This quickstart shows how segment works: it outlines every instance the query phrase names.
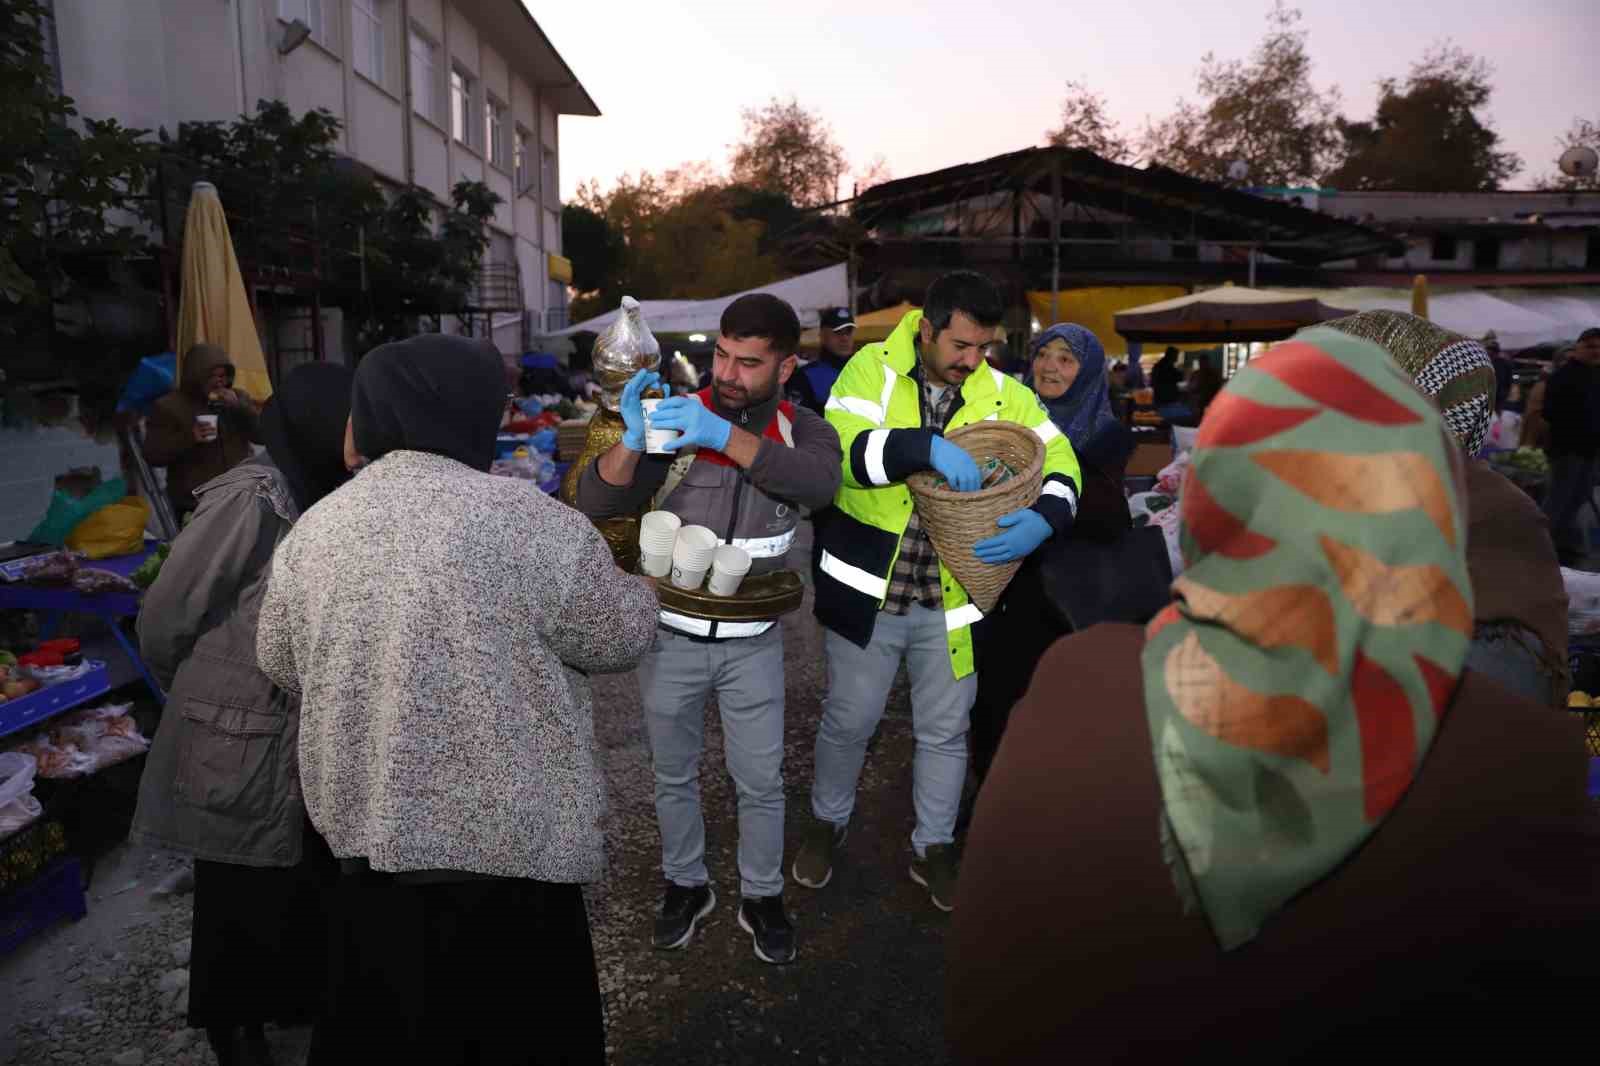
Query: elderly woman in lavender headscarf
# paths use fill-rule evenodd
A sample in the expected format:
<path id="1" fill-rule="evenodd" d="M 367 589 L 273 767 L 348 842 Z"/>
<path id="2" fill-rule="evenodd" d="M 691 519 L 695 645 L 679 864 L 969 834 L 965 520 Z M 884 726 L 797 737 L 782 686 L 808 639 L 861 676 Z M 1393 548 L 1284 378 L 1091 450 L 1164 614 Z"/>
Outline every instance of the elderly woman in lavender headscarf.
<path id="1" fill-rule="evenodd" d="M 1089 330 L 1077 324 L 1059 324 L 1036 336 L 1029 346 L 1029 370 L 1023 382 L 1035 390 L 1054 423 L 1071 441 L 1082 471 L 1082 488 L 1073 537 L 1107 542 L 1116 540 L 1132 527 L 1123 485 L 1124 470 L 1133 446 L 1132 434 L 1114 414 L 1109 395 L 1108 362 L 1100 340 Z M 998 745 L 1011 708 L 1025 692 L 1035 665 L 1048 646 L 1069 631 L 1061 612 L 1046 591 L 1045 568 L 1051 565 L 1052 549 L 1030 555 L 993 612 L 975 627 L 979 685 L 971 717 L 972 766 L 980 784 Z"/>
<path id="2" fill-rule="evenodd" d="M 1114 413 L 1109 395 L 1108 364 L 1104 349 L 1095 334 L 1082 326 L 1070 323 L 1053 326 L 1033 339 L 1030 345 L 1030 367 L 1023 381 L 1037 393 L 1057 427 L 1069 438 L 1083 468 L 1084 482 L 1075 531 L 1079 534 L 1109 539 L 1128 527 L 1129 521 L 1122 481 L 1127 459 L 1132 449 L 1132 435 Z"/>

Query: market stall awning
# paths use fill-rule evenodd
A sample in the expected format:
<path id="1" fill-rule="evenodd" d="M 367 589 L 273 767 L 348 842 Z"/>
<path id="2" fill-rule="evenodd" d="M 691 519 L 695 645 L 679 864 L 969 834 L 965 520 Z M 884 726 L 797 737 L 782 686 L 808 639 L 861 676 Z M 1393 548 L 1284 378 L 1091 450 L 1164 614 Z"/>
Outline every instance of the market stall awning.
<path id="1" fill-rule="evenodd" d="M 717 333 L 723 310 L 738 297 L 752 293 L 769 293 L 787 301 L 798 313 L 802 327 L 817 324 L 821 308 L 849 305 L 847 265 L 840 263 L 813 272 L 714 299 L 702 300 L 640 300 L 641 312 L 653 333 Z M 599 333 L 616 318 L 618 311 L 613 310 L 558 331 L 552 336 L 565 336 L 579 332 Z"/>
<path id="2" fill-rule="evenodd" d="M 1174 342 L 1270 341 L 1286 338 L 1301 328 L 1351 313 L 1346 309 L 1329 306 L 1313 296 L 1304 293 L 1226 286 L 1133 308 L 1114 314 L 1115 331 L 1127 340 L 1156 344 Z"/>
<path id="3" fill-rule="evenodd" d="M 1451 289 L 1430 285 L 1427 317 L 1444 329 L 1477 339 L 1493 329 L 1502 348 L 1509 352 L 1541 344 L 1574 340 L 1584 329 L 1600 325 L 1600 292 L 1587 288 L 1546 288 Z M 1395 288 L 1354 287 L 1344 289 L 1300 290 L 1302 295 L 1318 298 L 1328 304 L 1354 311 L 1379 310 L 1412 311 L 1411 290 Z"/>

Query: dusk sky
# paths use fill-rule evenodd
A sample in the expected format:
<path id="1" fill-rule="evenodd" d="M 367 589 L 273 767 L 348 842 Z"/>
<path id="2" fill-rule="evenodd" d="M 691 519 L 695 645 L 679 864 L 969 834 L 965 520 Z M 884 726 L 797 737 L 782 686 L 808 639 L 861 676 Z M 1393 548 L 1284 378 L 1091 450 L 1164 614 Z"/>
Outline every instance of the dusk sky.
<path id="1" fill-rule="evenodd" d="M 920 0 L 817 0 L 784 4 L 725 0 L 653 0 L 631 3 L 528 3 L 536 18 L 600 107 L 603 118 L 561 118 L 561 190 L 566 199 L 588 177 L 608 186 L 623 171 L 660 170 L 697 160 L 725 169 L 729 146 L 740 136 L 740 109 L 790 95 L 827 118 L 857 173 L 881 153 L 897 178 L 1037 144 L 1057 119 L 1065 81 L 1076 78 L 1102 93 L 1125 129 L 1165 115 L 1180 95 L 1194 96 L 1195 70 L 1208 49 L 1223 57 L 1246 57 L 1262 36 L 1270 0 L 1118 0 L 1095 4 L 1058 0 Z M 1579 114 L 1600 121 L 1600 0 L 1305 0 L 1301 5 L 1317 86 L 1338 85 L 1349 117 L 1371 117 L 1380 77 L 1402 76 L 1430 45 L 1447 38 L 1494 64 L 1496 90 L 1488 112 L 1506 147 L 1522 155 L 1525 165 L 1510 187 L 1523 187 L 1552 170 L 1556 139 Z"/>

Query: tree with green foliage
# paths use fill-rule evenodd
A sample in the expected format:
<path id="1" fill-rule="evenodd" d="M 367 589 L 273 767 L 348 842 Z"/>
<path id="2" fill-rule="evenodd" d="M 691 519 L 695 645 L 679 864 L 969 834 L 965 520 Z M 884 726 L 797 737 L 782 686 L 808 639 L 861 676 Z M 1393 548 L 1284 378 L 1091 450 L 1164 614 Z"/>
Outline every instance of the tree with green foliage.
<path id="1" fill-rule="evenodd" d="M 1336 89 L 1317 90 L 1311 79 L 1312 61 L 1306 46 L 1306 31 L 1297 28 L 1301 13 L 1278 2 L 1268 14 L 1268 30 L 1248 60 L 1221 60 L 1209 52 L 1203 57 L 1197 80 L 1199 103 L 1181 99 L 1172 115 L 1146 127 L 1140 152 L 1151 161 L 1203 179 L 1228 183 L 1230 164 L 1240 160 L 1248 166 L 1248 182 L 1260 186 L 1293 186 L 1316 181 L 1334 162 L 1340 141 L 1335 123 L 1340 99 Z"/>
<path id="2" fill-rule="evenodd" d="M 72 294 L 76 262 L 89 255 L 119 259 L 138 253 L 146 244 L 133 211 L 153 169 L 154 151 L 143 131 L 123 128 L 115 121 L 80 116 L 72 100 L 56 92 L 43 31 L 49 12 L 39 0 L 0 0 L 0 165 L 0 348 L 36 342 L 52 328 L 51 306 Z"/>
<path id="3" fill-rule="evenodd" d="M 1106 98 L 1081 81 L 1069 80 L 1066 86 L 1067 92 L 1062 104 L 1060 126 L 1046 133 L 1046 141 L 1050 146 L 1086 149 L 1112 162 L 1125 163 L 1131 161 L 1135 153 L 1132 144 L 1109 114 Z"/>
<path id="4" fill-rule="evenodd" d="M 794 204 L 804 208 L 826 205 L 839 199 L 839 183 L 848 166 L 844 151 L 836 142 L 826 120 L 791 97 L 787 102 L 773 97 L 765 106 L 743 110 L 744 131 L 740 142 L 734 146 L 730 159 L 733 182 L 785 196 Z"/>
<path id="5" fill-rule="evenodd" d="M 1441 192 L 1491 191 L 1499 188 L 1523 167 L 1517 154 L 1499 150 L 1500 138 L 1483 114 L 1492 96 L 1492 70 L 1486 61 L 1448 43 L 1431 48 L 1413 67 L 1404 81 L 1391 77 L 1380 82 L 1380 97 L 1373 120 L 1359 122 L 1337 121 L 1344 146 L 1342 162 L 1325 176 L 1325 183 L 1342 189 Z"/>
<path id="6" fill-rule="evenodd" d="M 341 124 L 330 112 L 316 108 L 297 117 L 280 101 L 259 101 L 255 114 L 226 122 L 183 123 L 174 138 L 161 131 L 168 188 L 183 197 L 193 180 L 209 180 L 218 188 L 238 257 L 254 273 L 295 282 L 315 271 L 327 288 L 323 302 L 343 306 L 352 323 L 359 350 L 415 333 L 418 319 L 427 319 L 436 330 L 445 315 L 465 316 L 489 244 L 486 226 L 501 198 L 481 182 L 458 181 L 448 206 L 438 205 L 430 192 L 412 185 L 386 195 L 372 173 L 335 152 Z M 182 212 L 167 204 L 162 218 L 170 228 L 182 223 Z"/>
<path id="7" fill-rule="evenodd" d="M 570 203 L 564 205 L 561 219 L 563 255 L 572 263 L 572 288 L 581 293 L 593 292 L 605 288 L 621 265 L 624 249 L 620 237 L 611 227 L 603 215 L 582 204 Z"/>

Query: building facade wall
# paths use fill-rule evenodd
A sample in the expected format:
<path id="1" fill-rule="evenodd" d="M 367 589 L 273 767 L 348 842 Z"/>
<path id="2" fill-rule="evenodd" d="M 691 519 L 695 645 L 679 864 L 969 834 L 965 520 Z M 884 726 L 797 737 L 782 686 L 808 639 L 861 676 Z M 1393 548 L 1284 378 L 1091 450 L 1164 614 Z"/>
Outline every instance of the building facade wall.
<path id="1" fill-rule="evenodd" d="M 281 100 L 297 114 L 323 107 L 342 123 L 339 149 L 395 185 L 412 181 L 446 205 L 458 180 L 482 181 L 503 199 L 490 224 L 522 272 L 525 307 L 541 314 L 552 304 L 546 255 L 559 252 L 559 136 L 555 109 L 517 65 L 450 0 L 373 0 L 382 24 L 381 70 L 356 71 L 359 25 L 351 0 L 321 0 L 323 21 L 310 38 L 284 55 L 278 50 L 285 30 L 281 0 L 144 0 L 135 4 L 102 0 L 55 0 L 63 88 L 87 117 L 114 117 L 131 127 L 174 131 L 180 121 L 228 121 L 265 99 Z M 464 143 L 451 135 L 451 69 L 458 69 L 473 79 L 469 134 Z M 411 40 L 414 30 L 432 46 L 434 78 L 424 107 L 407 106 L 417 87 L 412 76 Z M 505 166 L 490 164 L 483 106 L 490 97 L 505 107 Z M 515 187 L 514 139 L 519 128 L 527 139 L 527 188 Z"/>

